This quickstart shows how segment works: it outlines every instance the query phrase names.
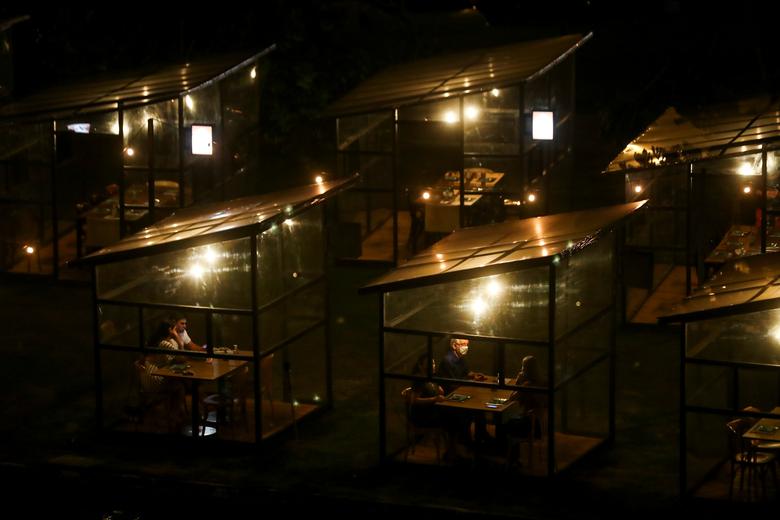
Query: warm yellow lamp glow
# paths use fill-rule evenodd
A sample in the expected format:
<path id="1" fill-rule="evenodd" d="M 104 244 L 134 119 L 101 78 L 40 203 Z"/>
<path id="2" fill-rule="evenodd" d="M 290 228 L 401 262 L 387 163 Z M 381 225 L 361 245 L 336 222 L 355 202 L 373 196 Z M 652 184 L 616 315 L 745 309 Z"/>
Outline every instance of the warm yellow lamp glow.
<path id="1" fill-rule="evenodd" d="M 444 121 L 449 124 L 453 124 L 459 121 L 458 116 L 454 111 L 446 111 L 443 116 Z"/>
<path id="2" fill-rule="evenodd" d="M 191 110 L 195 109 L 194 108 L 194 102 L 191 96 L 190 95 L 186 95 L 184 99 L 186 107 Z"/>
<path id="3" fill-rule="evenodd" d="M 29 245 L 25 245 L 23 249 L 24 249 L 25 253 L 29 255 L 33 254 L 35 251 L 34 247 L 33 247 Z"/>
<path id="4" fill-rule="evenodd" d="M 188 273 L 191 277 L 198 279 L 202 278 L 204 271 L 203 267 L 199 264 L 194 264 L 190 266 Z"/>
<path id="5" fill-rule="evenodd" d="M 774 339 L 779 342 L 780 342 L 780 324 L 769 331 L 769 335 Z"/>
<path id="6" fill-rule="evenodd" d="M 748 194 L 752 191 L 750 186 L 744 186 L 742 190 L 744 194 Z"/>
<path id="7" fill-rule="evenodd" d="M 464 112 L 466 119 L 469 120 L 473 121 L 479 118 L 479 112 L 480 114 L 479 108 L 470 105 L 470 106 L 465 107 Z"/>
<path id="8" fill-rule="evenodd" d="M 503 291 L 503 285 L 499 281 L 495 280 L 491 280 L 487 285 L 486 289 L 488 294 L 492 297 L 496 297 L 500 295 Z"/>
<path id="9" fill-rule="evenodd" d="M 491 95 L 494 97 L 499 97 L 500 95 L 500 90 L 496 88 L 493 88 L 491 91 Z"/>
<path id="10" fill-rule="evenodd" d="M 219 254 L 216 250 L 212 248 L 208 246 L 203 256 L 206 262 L 213 265 L 217 262 L 219 258 Z"/>
<path id="11" fill-rule="evenodd" d="M 431 196 L 430 192 L 426 191 L 425 190 L 422 194 L 422 198 L 425 200 L 429 200 Z"/>
<path id="12" fill-rule="evenodd" d="M 130 157 L 133 157 L 135 152 L 134 153 L 134 149 L 132 147 L 128 147 L 125 151 L 126 155 Z"/>
<path id="13" fill-rule="evenodd" d="M 641 185 L 635 185 L 634 188 L 634 192 L 638 194 L 642 192 L 642 188 L 643 189 Z"/>
<path id="14" fill-rule="evenodd" d="M 322 184 L 324 180 L 322 175 L 317 175 L 315 178 L 315 182 L 318 184 Z"/>
<path id="15" fill-rule="evenodd" d="M 255 79 L 257 74 L 256 67 L 253 67 L 250 72 L 250 77 L 251 79 Z"/>
<path id="16" fill-rule="evenodd" d="M 534 202 L 536 199 L 536 195 L 532 193 L 527 196 L 528 203 L 529 202 Z"/>
<path id="17" fill-rule="evenodd" d="M 488 307 L 486 302 L 480 298 L 475 298 L 477 299 L 472 300 L 469 305 L 473 314 L 474 314 L 475 319 L 478 318 L 487 311 Z"/>
<path id="18" fill-rule="evenodd" d="M 748 176 L 755 175 L 756 171 L 750 163 L 746 162 L 742 162 L 738 168 L 737 173 L 742 176 Z"/>

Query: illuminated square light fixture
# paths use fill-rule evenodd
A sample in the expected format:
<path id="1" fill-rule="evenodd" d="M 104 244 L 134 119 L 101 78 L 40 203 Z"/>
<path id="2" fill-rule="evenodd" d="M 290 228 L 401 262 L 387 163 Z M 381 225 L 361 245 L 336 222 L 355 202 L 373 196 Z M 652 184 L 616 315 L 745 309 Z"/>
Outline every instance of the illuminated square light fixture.
<path id="1" fill-rule="evenodd" d="M 213 155 L 212 142 L 212 126 L 208 125 L 192 125 L 192 155 L 206 155 L 210 156 Z"/>
<path id="2" fill-rule="evenodd" d="M 553 111 L 534 110 L 532 113 L 532 138 L 535 140 L 552 140 L 554 133 Z"/>
<path id="3" fill-rule="evenodd" d="M 90 123 L 73 123 L 67 125 L 67 130 L 77 133 L 88 134 L 90 133 L 91 125 Z"/>

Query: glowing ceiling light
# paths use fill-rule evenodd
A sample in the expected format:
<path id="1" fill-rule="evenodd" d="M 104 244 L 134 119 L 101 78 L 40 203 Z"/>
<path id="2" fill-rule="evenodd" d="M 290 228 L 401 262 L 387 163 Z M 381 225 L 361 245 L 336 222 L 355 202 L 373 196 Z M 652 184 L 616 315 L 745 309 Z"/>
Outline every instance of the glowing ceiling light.
<path id="1" fill-rule="evenodd" d="M 634 192 L 638 194 L 642 192 L 642 188 L 643 189 L 641 185 L 638 185 L 634 186 Z"/>
<path id="2" fill-rule="evenodd" d="M 192 278 L 198 279 L 202 278 L 205 271 L 204 271 L 203 267 L 199 264 L 194 264 L 190 266 L 188 273 Z"/>
<path id="3" fill-rule="evenodd" d="M 500 95 L 500 90 L 496 88 L 493 88 L 490 92 L 493 97 L 499 97 Z"/>
<path id="4" fill-rule="evenodd" d="M 443 254 L 439 253 L 438 254 L 437 252 L 436 257 L 439 261 L 443 260 Z"/>
<path id="5" fill-rule="evenodd" d="M 490 296 L 495 297 L 499 295 L 503 292 L 503 285 L 499 281 L 495 280 L 491 280 L 488 284 L 486 288 L 487 292 Z"/>
<path id="6" fill-rule="evenodd" d="M 422 198 L 425 200 L 429 200 L 431 196 L 430 192 L 426 191 L 425 190 L 422 194 Z"/>
<path id="7" fill-rule="evenodd" d="M 743 191 L 744 194 L 749 194 L 751 191 L 751 187 L 749 186 L 744 186 L 742 191 Z"/>
<path id="8" fill-rule="evenodd" d="M 322 184 L 324 179 L 323 179 L 322 175 L 317 175 L 315 178 L 315 182 L 318 184 Z"/>
<path id="9" fill-rule="evenodd" d="M 465 106 L 464 113 L 467 120 L 476 120 L 479 116 L 480 110 L 476 107 L 471 105 L 466 107 Z"/>
<path id="10" fill-rule="evenodd" d="M 455 112 L 450 110 L 451 111 L 446 111 L 443 116 L 444 121 L 449 124 L 453 124 L 459 121 L 458 116 Z"/>
<path id="11" fill-rule="evenodd" d="M 527 196 L 528 203 L 529 202 L 534 202 L 536 199 L 536 195 L 532 193 Z"/>
<path id="12" fill-rule="evenodd" d="M 33 254 L 35 251 L 34 247 L 33 247 L 29 245 L 25 245 L 23 248 L 25 253 L 29 255 Z"/>
<path id="13" fill-rule="evenodd" d="M 282 223 L 288 227 L 292 227 L 294 225 L 294 221 L 291 219 L 285 219 Z"/>
<path id="14" fill-rule="evenodd" d="M 257 72 L 256 67 L 253 67 L 250 72 L 250 77 L 251 79 L 255 79 L 257 75 Z"/>
<path id="15" fill-rule="evenodd" d="M 780 342 L 780 324 L 769 331 L 769 335 L 774 339 L 779 342 Z"/>
<path id="16" fill-rule="evenodd" d="M 127 147 L 129 148 L 126 148 L 125 152 L 129 157 L 133 157 L 135 152 L 134 153 L 134 149 L 131 147 Z"/>
<path id="17" fill-rule="evenodd" d="M 741 163 L 737 171 L 738 175 L 746 176 L 755 175 L 756 173 L 753 167 L 750 163 L 746 162 L 742 162 L 744 163 Z"/>
<path id="18" fill-rule="evenodd" d="M 475 298 L 477 299 L 472 300 L 469 305 L 473 314 L 474 314 L 475 319 L 480 317 L 488 308 L 488 306 L 486 302 L 480 298 Z"/>
<path id="19" fill-rule="evenodd" d="M 207 263 L 212 264 L 213 264 L 217 262 L 219 257 L 219 253 L 215 250 L 208 246 L 203 256 Z"/>
<path id="20" fill-rule="evenodd" d="M 191 110 L 194 108 L 194 102 L 191 96 L 190 95 L 186 95 L 184 99 L 186 107 Z"/>

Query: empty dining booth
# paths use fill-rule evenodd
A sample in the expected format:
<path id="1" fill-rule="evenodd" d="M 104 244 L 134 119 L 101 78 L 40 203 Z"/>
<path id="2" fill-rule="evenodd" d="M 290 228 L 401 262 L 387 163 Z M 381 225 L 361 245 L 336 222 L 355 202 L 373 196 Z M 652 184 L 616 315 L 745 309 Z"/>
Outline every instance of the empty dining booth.
<path id="1" fill-rule="evenodd" d="M 770 500 L 777 496 L 776 459 L 780 449 L 780 284 L 780 253 L 766 253 L 728 261 L 699 288 L 659 318 L 661 324 L 680 324 L 680 467 L 680 494 L 690 496 L 745 501 Z"/>

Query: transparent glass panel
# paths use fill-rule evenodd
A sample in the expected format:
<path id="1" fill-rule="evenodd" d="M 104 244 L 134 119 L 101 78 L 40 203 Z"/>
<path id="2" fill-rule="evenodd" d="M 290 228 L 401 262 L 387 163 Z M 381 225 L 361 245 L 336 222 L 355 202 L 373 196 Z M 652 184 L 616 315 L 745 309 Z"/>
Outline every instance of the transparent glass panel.
<path id="1" fill-rule="evenodd" d="M 685 386 L 687 406 L 699 406 L 720 409 L 727 409 L 732 407 L 732 399 L 734 383 L 733 372 L 729 367 L 702 365 L 691 363 L 686 363 L 686 379 Z"/>
<path id="2" fill-rule="evenodd" d="M 51 206 L 47 203 L 42 204 L 24 203 L 18 204 L 7 202 L 0 204 L 0 270 L 20 273 L 47 274 L 51 273 L 53 268 L 52 245 L 51 239 L 53 232 L 51 214 Z"/>
<path id="3" fill-rule="evenodd" d="M 103 350 L 100 357 L 101 361 L 102 392 L 104 425 L 108 430 L 138 432 L 160 434 L 179 434 L 190 421 L 184 384 L 181 380 L 153 375 L 156 366 L 152 357 L 145 358 L 138 353 L 118 352 Z"/>
<path id="4" fill-rule="evenodd" d="M 56 121 L 58 131 L 64 131 L 66 130 L 93 133 L 119 135 L 118 118 L 118 111 L 99 114 L 86 114 L 80 117 L 61 120 Z"/>
<path id="5" fill-rule="evenodd" d="M 322 208 L 318 207 L 285 221 L 279 226 L 275 226 L 258 235 L 258 304 L 262 307 L 279 298 L 283 295 L 320 277 L 324 271 L 324 251 L 322 225 Z"/>
<path id="6" fill-rule="evenodd" d="M 323 405 L 327 400 L 326 356 L 324 328 L 318 328 L 278 351 L 262 358 L 260 372 L 260 393 L 262 400 L 262 410 L 263 418 L 262 429 L 264 438 L 283 430 Z"/>
<path id="7" fill-rule="evenodd" d="M 556 313 L 555 317 L 556 335 L 560 336 L 574 330 L 581 324 L 609 307 L 613 301 L 614 259 L 614 233 L 610 232 L 585 248 L 572 255 L 564 256 L 556 267 Z"/>
<path id="8" fill-rule="evenodd" d="M 555 383 L 558 384 L 572 377 L 598 359 L 608 354 L 612 335 L 612 323 L 614 317 L 612 313 L 608 313 L 589 323 L 555 344 Z"/>
<path id="9" fill-rule="evenodd" d="M 283 297 L 276 302 L 266 307 L 259 313 L 261 350 L 266 351 L 281 342 L 302 331 L 324 319 L 325 313 L 325 284 L 323 280 L 303 289 Z"/>
<path id="10" fill-rule="evenodd" d="M 245 238 L 231 241 L 190 248 L 183 250 L 97 266 L 96 271 L 99 298 L 139 302 L 150 302 L 166 304 L 249 309 L 251 305 L 250 256 L 250 239 Z"/>
<path id="11" fill-rule="evenodd" d="M 179 154 L 178 143 L 178 106 L 176 100 L 170 100 L 159 103 L 130 109 L 123 111 L 124 125 L 124 165 L 129 166 L 138 166 L 147 167 L 150 163 L 150 154 L 148 121 L 152 119 L 154 137 L 153 146 L 154 159 L 153 163 L 156 168 L 177 167 Z"/>
<path id="12" fill-rule="evenodd" d="M 98 306 L 98 326 L 99 336 L 98 340 L 101 344 L 119 346 L 140 347 L 142 342 L 139 329 L 139 310 L 135 307 L 104 304 Z"/>
<path id="13" fill-rule="evenodd" d="M 415 453 L 406 454 L 406 450 L 410 443 L 406 433 L 408 419 L 406 407 L 406 400 L 403 394 L 404 389 L 411 387 L 411 382 L 387 378 L 384 380 L 386 400 L 385 422 L 386 448 L 388 456 L 392 457 L 397 456 L 402 459 L 406 456 L 409 461 L 420 462 L 429 461 L 434 465 L 436 461 L 435 448 L 431 445 L 431 449 L 422 449 L 415 446 Z"/>
<path id="14" fill-rule="evenodd" d="M 248 353 L 252 351 L 252 320 L 251 316 L 243 315 L 215 313 L 212 317 L 212 325 L 213 343 L 212 347 L 216 348 L 223 347 L 236 347 L 240 350 Z"/>
<path id="15" fill-rule="evenodd" d="M 420 366 L 425 366 L 427 361 L 427 349 L 428 337 L 421 335 L 413 335 L 397 333 L 385 333 L 384 338 L 384 365 L 385 373 L 427 376 L 427 370 L 420 372 Z M 434 361 L 438 361 L 439 357 L 434 357 Z"/>
<path id="16" fill-rule="evenodd" d="M 467 193 L 477 193 L 486 191 L 511 192 L 522 192 L 523 183 L 521 159 L 510 157 L 466 156 L 464 160 L 466 179 L 471 180 L 466 185 Z"/>
<path id="17" fill-rule="evenodd" d="M 385 325 L 418 330 L 486 335 L 543 341 L 547 340 L 548 306 L 548 268 L 542 267 L 504 274 L 397 291 L 385 295 Z"/>
<path id="18" fill-rule="evenodd" d="M 348 117 L 338 118 L 338 151 L 362 152 L 373 151 L 373 152 L 392 151 L 393 145 L 394 124 L 392 112 L 387 111 Z"/>
<path id="19" fill-rule="evenodd" d="M 728 495 L 729 476 L 728 471 L 729 447 L 730 441 L 726 424 L 730 418 L 726 416 L 712 414 L 688 412 L 686 416 L 686 446 L 685 459 L 687 475 L 686 487 L 690 490 L 695 486 L 700 485 L 708 474 L 720 466 L 719 472 L 710 475 L 710 482 L 719 483 L 724 497 Z"/>
<path id="20" fill-rule="evenodd" d="M 265 75 L 266 70 L 265 61 L 263 64 L 251 63 L 222 80 L 220 93 L 222 106 L 224 154 L 227 158 L 225 162 L 226 168 L 226 177 L 225 182 L 236 176 L 243 176 L 252 170 L 253 165 L 256 164 L 256 152 L 255 147 L 258 137 L 259 97 L 259 85 Z"/>
<path id="21" fill-rule="evenodd" d="M 607 359 L 555 391 L 555 453 L 558 472 L 562 470 L 583 456 L 607 437 L 609 429 L 609 364 Z"/>
<path id="22" fill-rule="evenodd" d="M 776 370 L 763 370 L 740 368 L 737 373 L 739 383 L 737 409 L 743 409 L 746 407 L 754 407 L 767 412 L 771 411 L 780 404 L 780 371 Z"/>
<path id="23" fill-rule="evenodd" d="M 518 154 L 520 149 L 522 124 L 520 120 L 519 89 L 515 87 L 500 89 L 495 89 L 477 94 L 464 97 L 464 153 L 492 154 Z"/>
<path id="24" fill-rule="evenodd" d="M 694 322 L 686 324 L 687 332 L 686 353 L 688 357 L 740 363 L 756 363 L 780 366 L 780 351 L 779 344 L 780 309 L 771 310 Z"/>

